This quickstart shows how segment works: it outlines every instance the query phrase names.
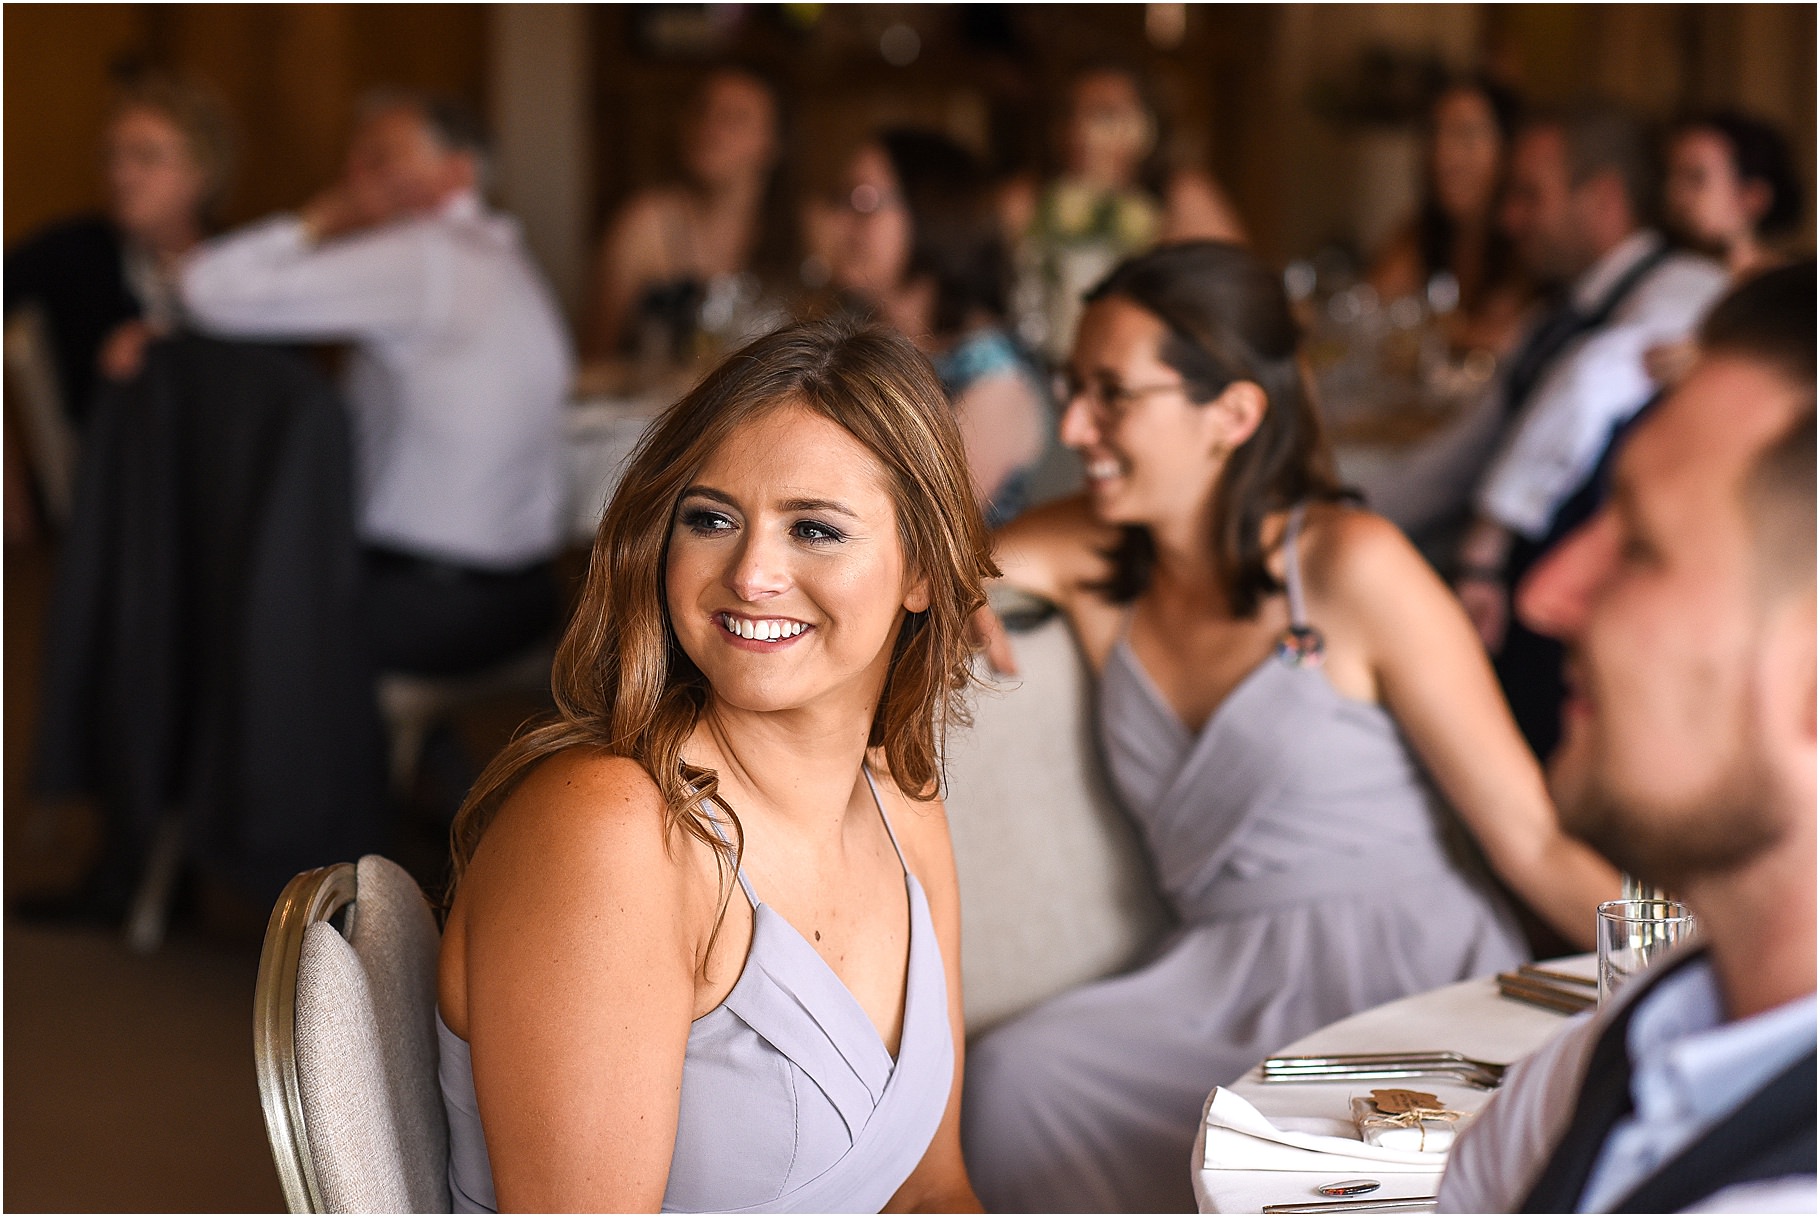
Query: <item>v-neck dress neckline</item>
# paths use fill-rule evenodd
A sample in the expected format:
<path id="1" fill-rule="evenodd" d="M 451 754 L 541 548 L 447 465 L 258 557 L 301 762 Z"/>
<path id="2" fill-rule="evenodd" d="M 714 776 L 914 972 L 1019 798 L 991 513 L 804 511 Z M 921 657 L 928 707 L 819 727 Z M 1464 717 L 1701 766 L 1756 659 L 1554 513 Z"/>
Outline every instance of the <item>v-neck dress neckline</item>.
<path id="1" fill-rule="evenodd" d="M 720 1004 L 690 1024 L 674 1146 L 663 1211 L 770 1212 L 876 1212 L 884 1207 L 920 1162 L 946 1111 L 956 1062 L 944 965 L 925 891 L 905 863 L 909 937 L 899 1051 L 894 1059 L 867 1012 L 826 961 L 787 919 L 757 898 L 740 875 L 754 909 L 752 939 L 739 977 Z M 452 1195 L 458 1211 L 492 1211 L 496 1204 L 474 1092 L 469 1047 L 439 1019 L 442 1089 L 450 1119 Z"/>

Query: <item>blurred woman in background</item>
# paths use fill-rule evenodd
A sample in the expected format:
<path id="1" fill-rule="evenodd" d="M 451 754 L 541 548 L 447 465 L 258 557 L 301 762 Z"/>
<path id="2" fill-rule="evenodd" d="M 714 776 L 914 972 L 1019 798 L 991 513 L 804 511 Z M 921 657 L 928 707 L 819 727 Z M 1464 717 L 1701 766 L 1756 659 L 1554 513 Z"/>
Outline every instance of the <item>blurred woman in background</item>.
<path id="1" fill-rule="evenodd" d="M 684 114 L 681 136 L 682 181 L 636 193 L 620 210 L 601 245 L 587 345 L 590 354 L 601 356 L 649 343 L 667 342 L 679 356 L 698 326 L 700 309 L 712 291 L 749 297 L 739 302 L 749 306 L 764 288 L 789 289 L 797 273 L 798 223 L 780 169 L 783 147 L 778 97 L 770 84 L 749 70 L 726 68 L 715 71 L 703 83 Z"/>
<path id="2" fill-rule="evenodd" d="M 830 261 L 835 286 L 864 300 L 930 357 L 954 407 L 979 501 L 992 525 L 1008 520 L 1026 505 L 1028 473 L 1043 454 L 1048 428 L 1041 382 L 1005 329 L 1008 256 L 997 226 L 987 174 L 977 158 L 945 135 L 914 129 L 892 129 L 878 134 L 855 153 L 844 178 L 845 203 L 834 230 Z"/>
<path id="3" fill-rule="evenodd" d="M 1163 247 L 1126 262 L 1091 293 L 1067 371 L 1062 436 L 1086 464 L 1087 494 L 1032 511 L 996 535 L 995 557 L 1008 584 L 1059 606 L 1097 675 L 1095 719 L 1111 785 L 1142 831 L 1163 890 L 1184 924 L 1147 966 L 1058 996 L 984 1035 L 971 1049 L 963 1131 L 978 1194 L 992 1211 L 1192 1211 L 1188 1157 L 1205 1096 L 1281 1046 L 1357 1010 L 1514 964 L 1526 954 L 1521 933 L 1488 875 L 1458 847 L 1465 828 L 1497 874 L 1564 936 L 1590 946 L 1595 905 L 1619 887 L 1612 868 L 1560 832 L 1540 771 L 1517 732 L 1482 649 L 1457 601 L 1393 524 L 1344 503 L 1299 366 L 1297 332 L 1279 274 L 1239 247 L 1204 241 Z M 995 667 L 1009 666 L 1004 634 L 982 613 Z"/>
<path id="4" fill-rule="evenodd" d="M 77 424 L 86 418 L 98 373 L 121 379 L 136 375 L 146 341 L 175 327 L 180 319 L 174 272 L 181 257 L 213 229 L 229 178 L 231 147 L 227 118 L 214 97 L 194 85 L 149 75 L 126 86 L 116 102 L 105 133 L 104 162 L 108 201 L 107 214 L 79 217 L 42 230 L 6 253 L 4 307 L 9 317 L 19 306 L 36 305 L 43 313 L 66 411 Z"/>
<path id="5" fill-rule="evenodd" d="M 1518 333 L 1530 295 L 1513 248 L 1497 222 L 1497 209 L 1504 182 L 1509 141 L 1520 117 L 1517 98 L 1505 88 L 1481 77 L 1450 84 L 1437 95 L 1428 118 L 1425 193 L 1418 213 L 1381 254 L 1369 277 L 1372 285 L 1385 300 L 1415 296 L 1449 315 L 1449 340 L 1458 350 L 1485 349 L 1499 355 L 1509 348 Z"/>
<path id="6" fill-rule="evenodd" d="M 1781 261 L 1773 241 L 1793 228 L 1800 218 L 1801 203 L 1786 141 L 1776 129 L 1761 121 L 1733 112 L 1716 112 L 1694 116 L 1678 124 L 1669 143 L 1665 201 L 1668 225 L 1677 237 L 1721 259 L 1735 280 Z"/>
<path id="7" fill-rule="evenodd" d="M 1071 81 L 1057 136 L 1058 171 L 1047 183 L 1019 177 L 1004 187 L 1001 196 L 1002 222 L 1016 246 L 1019 276 L 1016 310 L 1021 333 L 1059 362 L 1067 353 L 1082 294 L 1120 259 L 1160 242 L 1198 238 L 1244 242 L 1244 226 L 1220 185 L 1204 171 L 1167 165 L 1159 116 L 1136 72 L 1118 64 L 1096 63 L 1079 70 Z"/>

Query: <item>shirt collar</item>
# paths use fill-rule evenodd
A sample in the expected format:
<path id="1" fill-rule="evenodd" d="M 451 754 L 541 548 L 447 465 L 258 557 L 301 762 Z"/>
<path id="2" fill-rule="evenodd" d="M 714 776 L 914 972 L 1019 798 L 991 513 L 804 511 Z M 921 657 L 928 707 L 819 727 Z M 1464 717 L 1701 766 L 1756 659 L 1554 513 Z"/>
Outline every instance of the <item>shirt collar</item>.
<path id="1" fill-rule="evenodd" d="M 1595 310 L 1610 290 L 1633 268 L 1662 244 L 1662 237 L 1652 229 L 1640 229 L 1616 245 L 1576 280 L 1572 290 L 1574 307 L 1585 314 Z"/>
<path id="2" fill-rule="evenodd" d="M 1710 961 L 1704 959 L 1692 962 L 1650 989 L 1634 1015 L 1625 1040 L 1632 1063 L 1632 1091 L 1638 1114 L 1644 1120 L 1685 1118 L 1694 1113 L 1722 1114 L 1731 1111 L 1816 1044 L 1816 998 L 1812 993 L 1746 1019 L 1725 1023 L 1721 999 Z"/>
<path id="3" fill-rule="evenodd" d="M 458 191 L 446 200 L 435 212 L 439 219 L 468 220 L 480 218 L 485 215 L 485 206 L 478 192 L 471 188 Z"/>

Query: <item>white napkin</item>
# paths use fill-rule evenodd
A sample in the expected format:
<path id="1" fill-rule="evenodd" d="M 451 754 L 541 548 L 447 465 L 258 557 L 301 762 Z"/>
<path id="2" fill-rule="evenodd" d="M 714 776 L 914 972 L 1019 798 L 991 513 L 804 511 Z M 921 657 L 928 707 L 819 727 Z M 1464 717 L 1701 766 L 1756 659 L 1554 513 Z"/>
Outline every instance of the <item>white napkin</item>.
<path id="1" fill-rule="evenodd" d="M 1400 1150 L 1367 1145 L 1356 1138 L 1356 1130 L 1350 1122 L 1330 1119 L 1293 1120 L 1301 1129 L 1281 1127 L 1272 1123 L 1245 1099 L 1225 1088 L 1217 1088 L 1210 1099 L 1206 1115 L 1204 1167 L 1208 1169 L 1304 1171 L 1367 1169 L 1377 1172 L 1440 1172 L 1445 1168 L 1447 1153 Z"/>

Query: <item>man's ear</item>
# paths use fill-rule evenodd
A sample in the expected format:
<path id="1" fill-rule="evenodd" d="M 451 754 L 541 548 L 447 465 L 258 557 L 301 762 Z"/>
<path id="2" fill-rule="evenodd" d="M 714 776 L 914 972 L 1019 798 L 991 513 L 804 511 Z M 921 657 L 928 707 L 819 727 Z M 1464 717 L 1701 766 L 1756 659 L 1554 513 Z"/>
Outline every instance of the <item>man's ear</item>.
<path id="1" fill-rule="evenodd" d="M 1765 747 L 1764 759 L 1780 781 L 1790 784 L 1800 796 L 1812 802 L 1817 733 L 1816 710 L 1816 599 L 1811 590 L 1781 607 L 1772 617 L 1764 637 L 1765 651 L 1759 668 L 1762 699 L 1759 705 L 1760 731 Z"/>
<path id="2" fill-rule="evenodd" d="M 1229 453 L 1247 441 L 1256 431 L 1268 410 L 1268 400 L 1263 388 L 1254 381 L 1240 380 L 1230 384 L 1210 403 L 1203 408 L 1207 413 L 1213 448 L 1222 453 Z"/>

